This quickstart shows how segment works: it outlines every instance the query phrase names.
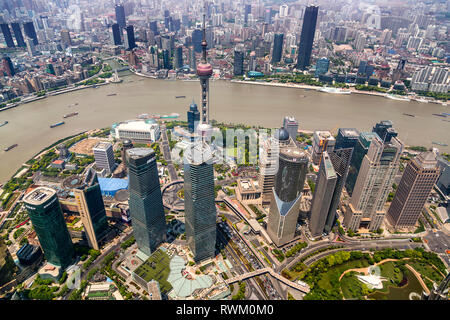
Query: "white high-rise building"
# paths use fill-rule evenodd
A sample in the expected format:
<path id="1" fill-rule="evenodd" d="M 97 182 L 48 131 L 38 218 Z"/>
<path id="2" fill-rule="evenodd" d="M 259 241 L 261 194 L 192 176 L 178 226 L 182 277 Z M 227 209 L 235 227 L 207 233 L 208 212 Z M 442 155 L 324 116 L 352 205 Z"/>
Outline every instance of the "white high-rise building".
<path id="1" fill-rule="evenodd" d="M 95 165 L 97 168 L 104 169 L 109 173 L 113 172 L 116 166 L 114 160 L 114 155 L 113 148 L 111 144 L 107 142 L 100 142 L 92 149 L 94 154 L 95 161 Z"/>
<path id="2" fill-rule="evenodd" d="M 286 6 L 285 4 L 280 6 L 279 15 L 280 18 L 287 17 L 289 8 L 287 4 Z"/>
<path id="3" fill-rule="evenodd" d="M 294 140 L 295 141 L 297 136 L 298 130 L 298 121 L 292 116 L 285 116 L 283 120 L 283 126 L 289 133 L 290 138 Z"/>

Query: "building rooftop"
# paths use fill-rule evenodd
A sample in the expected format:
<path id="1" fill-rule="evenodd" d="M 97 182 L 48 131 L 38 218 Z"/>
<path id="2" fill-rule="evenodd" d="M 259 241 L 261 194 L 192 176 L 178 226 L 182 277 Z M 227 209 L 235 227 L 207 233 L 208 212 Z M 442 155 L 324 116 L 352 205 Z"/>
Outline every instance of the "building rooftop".
<path id="1" fill-rule="evenodd" d="M 147 131 L 154 130 L 158 125 L 152 118 L 151 120 L 153 121 L 140 120 L 136 120 L 123 122 L 118 124 L 116 127 L 119 130 L 141 131 Z"/>
<path id="2" fill-rule="evenodd" d="M 50 188 L 46 187 L 39 187 L 28 193 L 24 198 L 24 202 L 30 204 L 35 205 L 39 205 L 44 203 L 49 200 L 52 196 L 56 194 L 56 191 Z"/>
<path id="3" fill-rule="evenodd" d="M 359 134 L 359 131 L 355 128 L 341 128 L 339 129 L 343 136 L 348 137 L 353 137 L 358 138 Z"/>
<path id="4" fill-rule="evenodd" d="M 319 138 L 320 139 L 335 140 L 334 136 L 332 135 L 330 131 L 314 131 L 314 136 Z"/>
<path id="5" fill-rule="evenodd" d="M 100 142 L 92 149 L 102 150 L 106 150 L 111 147 L 113 146 L 110 143 L 106 142 Z"/>
<path id="6" fill-rule="evenodd" d="M 428 152 L 423 152 L 418 155 L 415 159 L 418 164 L 423 168 L 428 169 L 432 169 L 437 167 L 436 153 L 435 155 L 435 153 L 431 151 L 426 151 Z"/>
<path id="7" fill-rule="evenodd" d="M 126 151 L 129 158 L 136 159 L 141 158 L 147 156 L 152 156 L 150 155 L 154 154 L 154 150 L 150 148 L 131 148 L 133 149 L 129 149 Z"/>

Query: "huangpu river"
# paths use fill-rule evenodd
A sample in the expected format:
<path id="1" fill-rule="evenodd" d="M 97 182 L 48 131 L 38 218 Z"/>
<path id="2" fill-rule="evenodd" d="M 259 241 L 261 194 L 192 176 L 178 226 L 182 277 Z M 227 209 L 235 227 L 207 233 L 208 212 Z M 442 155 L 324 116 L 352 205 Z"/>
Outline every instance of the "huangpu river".
<path id="1" fill-rule="evenodd" d="M 284 115 L 293 115 L 299 122 L 299 128 L 306 130 L 330 130 L 335 134 L 339 127 L 354 127 L 361 131 L 370 131 L 376 122 L 383 120 L 392 120 L 399 133 L 399 138 L 409 145 L 434 146 L 448 153 L 450 148 L 431 144 L 438 141 L 450 145 L 450 122 L 431 114 L 435 113 L 450 112 L 450 107 L 438 104 L 400 101 L 379 97 L 359 94 L 341 95 L 301 89 L 236 83 L 218 80 L 210 82 L 210 118 L 224 123 L 242 123 L 273 128 L 281 127 Z M 41 150 L 62 138 L 92 129 L 111 126 L 115 122 L 132 119 L 143 113 L 152 114 L 161 114 L 180 113 L 180 120 L 186 120 L 186 113 L 193 98 L 199 105 L 200 99 L 200 86 L 198 81 L 174 81 L 145 78 L 134 75 L 124 76 L 122 83 L 91 88 L 49 97 L 0 112 L 0 123 L 6 120 L 8 124 L 0 128 L 0 183 L 4 183 L 20 168 L 22 164 Z M 64 115 L 73 112 L 79 112 L 78 116 L 62 119 Z M 53 128 L 48 126 L 64 120 L 66 124 Z M 18 143 L 17 147 L 7 152 L 3 151 L 6 147 Z M 412 114 L 416 117 L 404 115 L 404 113 Z M 174 98 L 177 96 L 186 96 L 186 98 Z"/>

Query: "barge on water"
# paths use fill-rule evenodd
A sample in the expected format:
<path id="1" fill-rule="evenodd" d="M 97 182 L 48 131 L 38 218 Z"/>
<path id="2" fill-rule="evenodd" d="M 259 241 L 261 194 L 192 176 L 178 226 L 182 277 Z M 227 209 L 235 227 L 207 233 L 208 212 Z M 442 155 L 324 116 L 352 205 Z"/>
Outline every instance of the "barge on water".
<path id="1" fill-rule="evenodd" d="M 3 121 L 5 122 L 0 123 L 0 127 L 2 127 L 9 123 L 8 121 Z"/>
<path id="2" fill-rule="evenodd" d="M 6 152 L 18 146 L 18 144 L 14 144 L 4 149 L 5 153 Z"/>
<path id="3" fill-rule="evenodd" d="M 50 128 L 52 128 L 65 124 L 65 123 L 66 122 L 63 121 L 50 125 Z"/>
<path id="4" fill-rule="evenodd" d="M 67 114 L 62 117 L 65 118 L 66 118 L 78 115 L 78 112 L 72 112 L 74 113 Z"/>

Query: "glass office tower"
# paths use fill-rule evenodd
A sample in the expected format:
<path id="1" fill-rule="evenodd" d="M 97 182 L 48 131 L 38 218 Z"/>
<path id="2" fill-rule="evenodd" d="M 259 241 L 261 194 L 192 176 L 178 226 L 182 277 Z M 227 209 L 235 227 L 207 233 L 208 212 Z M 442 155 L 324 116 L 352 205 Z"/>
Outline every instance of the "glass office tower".
<path id="1" fill-rule="evenodd" d="M 70 235 L 67 228 L 56 192 L 48 187 L 38 187 L 24 196 L 24 202 L 33 226 L 37 235 L 45 256 L 48 262 L 54 265 L 59 266 L 63 269 L 67 267 L 73 262 L 74 254 L 74 250 Z"/>
<path id="2" fill-rule="evenodd" d="M 311 6 L 307 7 L 306 6 L 303 22 L 300 41 L 298 49 L 297 69 L 304 70 L 310 65 L 310 61 L 316 26 L 318 11 L 318 6 Z"/>
<path id="3" fill-rule="evenodd" d="M 166 226 L 165 217 L 155 155 L 153 149 L 147 148 L 134 148 L 126 151 L 129 177 L 129 190 L 130 194 L 129 205 L 133 228 L 133 232 L 140 251 L 148 256 L 157 249 L 158 245 L 165 241 L 166 237 Z"/>
<path id="4" fill-rule="evenodd" d="M 98 251 L 100 247 L 99 242 L 104 239 L 108 232 L 108 225 L 105 208 L 99 184 L 98 183 L 97 175 L 93 169 L 91 168 L 87 173 L 83 180 L 83 184 L 80 186 L 73 189 L 78 208 L 88 241 L 89 246 Z"/>
<path id="5" fill-rule="evenodd" d="M 185 151 L 184 166 L 184 185 L 185 207 L 185 226 L 187 243 L 194 256 L 194 260 L 198 262 L 215 256 L 216 230 L 216 220 L 217 216 L 215 204 L 214 174 L 211 151 L 209 146 L 206 143 L 200 142 L 194 144 Z"/>

